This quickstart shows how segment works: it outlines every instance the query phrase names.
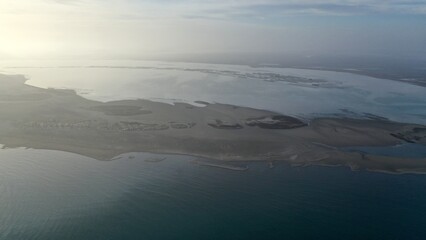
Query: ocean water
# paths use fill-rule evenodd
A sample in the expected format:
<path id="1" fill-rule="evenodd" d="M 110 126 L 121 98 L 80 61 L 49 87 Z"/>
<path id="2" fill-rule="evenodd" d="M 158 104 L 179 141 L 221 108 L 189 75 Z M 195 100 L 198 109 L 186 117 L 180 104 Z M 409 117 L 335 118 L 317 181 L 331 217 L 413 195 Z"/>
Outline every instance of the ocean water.
<path id="1" fill-rule="evenodd" d="M 241 172 L 196 165 L 191 156 L 157 155 L 146 153 L 129 153 L 114 161 L 100 161 L 65 152 L 17 148 L 0 150 L 0 240 L 56 239 L 228 239 L 426 239 L 426 176 L 409 174 L 399 175 L 365 172 L 353 172 L 346 168 L 314 167 L 303 168 L 280 164 L 271 170 L 265 163 L 250 163 L 248 171 Z M 270 110 L 305 117 L 332 114 L 357 116 L 366 112 L 405 122 L 426 123 L 426 88 L 392 81 L 345 73 L 295 69 L 253 68 L 246 66 L 130 61 L 100 61 L 59 62 L 32 61 L 28 62 L 0 62 L 0 73 L 25 74 L 33 86 L 75 89 L 80 96 L 99 101 L 142 98 L 171 103 L 179 101 L 193 103 L 198 100 L 227 103 Z M 415 145 L 405 145 L 401 147 L 374 148 L 356 147 L 346 150 L 367 152 L 385 155 L 417 157 L 425 156 L 426 150 Z M 322 80 L 320 85 L 290 82 L 288 76 Z M 152 163 L 144 160 L 154 157 L 167 157 L 164 161 Z"/>
<path id="2" fill-rule="evenodd" d="M 129 153 L 114 161 L 103 162 L 73 154 L 54 151 L 25 149 L 2 149 L 0 153 L 0 239 L 43 239 L 189 239 L 366 239 L 426 239 L 426 177 L 422 175 L 398 175 L 364 172 L 353 172 L 346 168 L 312 167 L 293 167 L 283 164 L 271 169 L 265 164 L 259 163 L 249 164 L 249 171 L 241 172 L 196 165 L 192 157 L 184 156 L 164 155 L 166 160 L 154 163 L 144 161 L 154 155 L 147 153 Z"/>

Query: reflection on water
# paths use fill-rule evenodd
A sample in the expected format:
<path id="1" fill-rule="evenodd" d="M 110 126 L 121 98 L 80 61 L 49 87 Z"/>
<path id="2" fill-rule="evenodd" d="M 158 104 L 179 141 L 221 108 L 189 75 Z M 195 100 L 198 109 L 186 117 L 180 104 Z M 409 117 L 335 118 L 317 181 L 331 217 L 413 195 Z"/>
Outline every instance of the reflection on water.
<path id="1" fill-rule="evenodd" d="M 276 68 L 254 68 L 245 66 L 186 63 L 146 62 L 140 61 L 111 61 L 67 62 L 56 62 L 3 63 L 1 69 L 9 72 L 25 74 L 29 79 L 28 84 L 43 87 L 66 88 L 76 89 L 78 93 L 87 98 L 103 101 L 140 98 L 168 102 L 193 102 L 198 100 L 225 103 L 271 110 L 287 114 L 309 116 L 316 114 L 336 113 L 341 109 L 347 109 L 360 113 L 366 112 L 390 118 L 394 120 L 406 122 L 426 123 L 426 88 L 399 82 L 346 73 L 326 71 Z"/>
<path id="2" fill-rule="evenodd" d="M 193 164 L 193 158 L 187 156 L 157 155 L 146 153 L 129 153 L 114 161 L 102 162 L 73 154 L 54 151 L 23 149 L 2 149 L 0 153 L 0 239 L 179 239 L 396 239 L 424 239 L 426 232 L 426 177 L 417 175 L 396 175 L 362 172 L 352 172 L 347 169 L 325 168 L 321 167 L 295 168 L 282 164 L 272 169 L 265 163 L 251 163 L 248 171 L 234 171 Z M 343 108 L 345 114 L 367 112 L 397 120 L 426 123 L 426 88 L 390 81 L 344 73 L 294 69 L 252 68 L 243 66 L 147 62 L 129 62 L 108 62 L 60 64 L 33 62 L 26 65 L 2 64 L 1 71 L 26 74 L 31 78 L 29 84 L 43 87 L 72 88 L 85 97 L 103 101 L 134 98 L 142 98 L 166 101 L 196 101 L 221 102 L 272 110 L 288 114 L 310 116 L 315 113 L 335 113 Z M 395 149 L 379 149 L 355 148 L 350 150 L 388 154 Z M 315 84 L 295 82 L 289 76 L 316 80 Z M 411 145 L 402 152 L 425 155 Z M 166 160 L 152 162 L 152 157 Z M 105 67 L 86 67 L 95 65 Z M 7 68 L 19 66 L 24 68 Z"/>
<path id="3" fill-rule="evenodd" d="M 192 157 L 164 155 L 165 160 L 158 162 L 144 161 L 158 155 L 146 153 L 130 153 L 115 161 L 103 162 L 68 153 L 40 150 L 6 149 L 0 151 L 0 239 L 198 239 L 366 239 L 421 239 L 426 233 L 426 177 L 416 175 L 396 175 L 361 172 L 352 172 L 347 169 L 340 169 L 320 167 L 294 168 L 282 164 L 272 169 L 263 163 L 250 164 L 250 169 L 244 172 L 227 170 L 192 164 Z"/>

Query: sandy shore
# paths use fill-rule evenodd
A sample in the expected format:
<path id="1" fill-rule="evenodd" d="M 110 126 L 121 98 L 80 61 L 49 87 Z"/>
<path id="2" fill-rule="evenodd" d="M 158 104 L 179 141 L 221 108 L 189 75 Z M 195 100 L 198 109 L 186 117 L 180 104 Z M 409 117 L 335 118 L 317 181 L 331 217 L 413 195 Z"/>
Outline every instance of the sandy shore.
<path id="1" fill-rule="evenodd" d="M 355 152 L 342 152 L 337 148 L 352 146 L 389 146 L 404 142 L 413 142 L 426 145 L 426 126 L 391 122 L 382 120 L 367 120 L 324 118 L 314 119 L 308 124 L 296 118 L 281 115 L 268 111 L 222 104 L 207 104 L 201 107 L 180 103 L 173 105 L 145 100 L 131 100 L 102 103 L 85 99 L 68 90 L 43 89 L 25 85 L 25 79 L 21 76 L 12 76 L 0 75 L 0 143 L 8 147 L 25 147 L 73 152 L 101 160 L 108 160 L 122 153 L 142 151 L 161 153 L 185 154 L 224 161 L 285 161 L 295 165 L 317 165 L 348 166 L 355 170 L 362 169 L 399 173 L 405 172 L 426 173 L 426 159 L 405 159 L 362 154 Z"/>

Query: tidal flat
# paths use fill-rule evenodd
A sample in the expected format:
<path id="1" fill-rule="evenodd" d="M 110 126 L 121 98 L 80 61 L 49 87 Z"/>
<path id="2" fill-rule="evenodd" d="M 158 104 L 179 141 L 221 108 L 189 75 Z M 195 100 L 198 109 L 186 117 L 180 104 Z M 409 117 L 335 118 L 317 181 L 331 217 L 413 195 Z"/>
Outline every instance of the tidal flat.
<path id="1" fill-rule="evenodd" d="M 261 161 L 270 162 L 283 161 L 295 166 L 319 165 L 338 166 L 347 166 L 354 170 L 367 170 L 394 173 L 426 173 L 426 158 L 409 158 L 375 155 L 362 152 L 341 150 L 342 148 L 356 146 L 392 146 L 405 142 L 426 145 L 426 126 L 418 124 L 401 123 L 378 118 L 372 119 L 330 118 L 322 117 L 304 120 L 270 111 L 232 105 L 215 103 L 199 106 L 183 103 L 170 104 L 139 99 L 102 102 L 86 99 L 78 95 L 72 90 L 46 89 L 25 85 L 26 79 L 19 75 L 0 75 L 0 112 L 0 143 L 9 148 L 20 147 L 65 151 L 79 154 L 100 160 L 110 160 L 121 154 L 131 152 L 146 152 L 189 155 L 222 162 Z"/>

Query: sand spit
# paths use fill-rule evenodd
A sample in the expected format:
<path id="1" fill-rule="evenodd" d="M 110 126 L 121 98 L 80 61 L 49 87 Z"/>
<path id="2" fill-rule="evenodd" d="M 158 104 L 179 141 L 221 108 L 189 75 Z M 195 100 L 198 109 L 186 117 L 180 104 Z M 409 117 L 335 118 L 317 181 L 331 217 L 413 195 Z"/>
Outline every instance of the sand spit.
<path id="1" fill-rule="evenodd" d="M 354 152 L 341 152 L 338 148 L 353 146 L 389 146 L 405 142 L 413 142 L 426 145 L 426 126 L 392 122 L 378 118 L 366 120 L 343 118 L 323 118 L 313 119 L 308 125 L 299 119 L 263 110 L 214 103 L 199 107 L 183 103 L 173 105 L 145 100 L 135 100 L 117 101 L 104 103 L 85 99 L 70 90 L 43 89 L 25 85 L 25 77 L 0 75 L 0 143 L 7 147 L 26 147 L 40 149 L 58 150 L 76 153 L 101 160 L 109 160 L 123 153 L 144 151 L 158 153 L 183 154 L 221 161 L 260 161 L 273 162 L 284 161 L 298 166 L 315 165 L 348 166 L 355 170 L 362 169 L 376 171 L 398 173 L 426 173 L 426 156 L 422 159 L 405 159 L 370 155 Z"/>

